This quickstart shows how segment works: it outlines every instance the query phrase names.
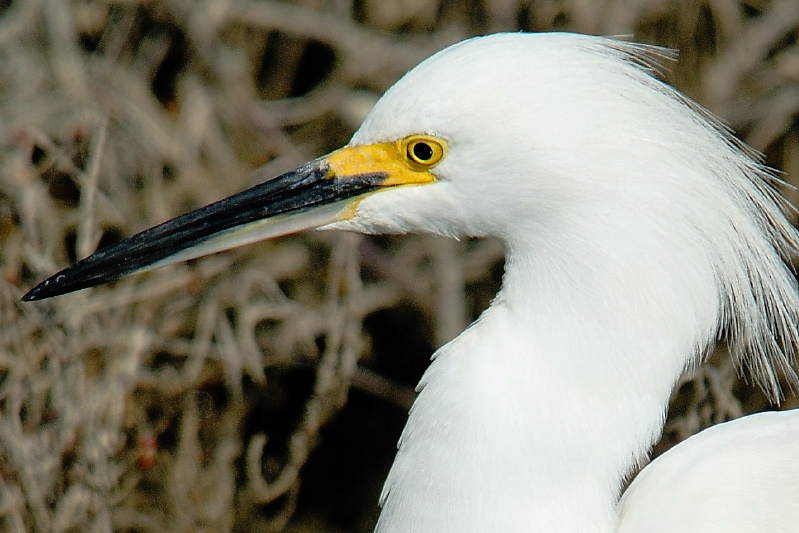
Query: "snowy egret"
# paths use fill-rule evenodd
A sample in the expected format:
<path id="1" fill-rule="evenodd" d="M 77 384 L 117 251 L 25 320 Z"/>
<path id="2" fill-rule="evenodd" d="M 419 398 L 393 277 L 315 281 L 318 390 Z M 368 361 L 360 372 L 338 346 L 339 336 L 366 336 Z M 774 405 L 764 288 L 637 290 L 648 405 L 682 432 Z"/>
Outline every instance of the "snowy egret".
<path id="1" fill-rule="evenodd" d="M 775 399 L 779 394 L 779 375 L 796 384 L 792 365 L 799 332 L 799 295 L 788 261 L 797 254 L 799 236 L 784 215 L 785 204 L 772 189 L 774 176 L 708 114 L 652 75 L 659 49 L 597 37 L 568 34 L 500 34 L 465 41 L 438 53 L 408 73 L 383 96 L 347 146 L 273 180 L 167 222 L 101 250 L 48 279 L 24 296 L 30 301 L 88 287 L 145 269 L 308 228 L 342 229 L 373 233 L 425 232 L 448 236 L 495 236 L 505 244 L 506 264 L 502 288 L 488 310 L 465 332 L 438 351 L 423 378 L 383 492 L 378 532 L 799 531 L 799 412 L 761 414 L 720 425 L 685 441 L 644 469 L 620 501 L 620 489 L 660 434 L 669 397 L 676 380 L 721 338 L 729 343 L 731 356 Z"/>

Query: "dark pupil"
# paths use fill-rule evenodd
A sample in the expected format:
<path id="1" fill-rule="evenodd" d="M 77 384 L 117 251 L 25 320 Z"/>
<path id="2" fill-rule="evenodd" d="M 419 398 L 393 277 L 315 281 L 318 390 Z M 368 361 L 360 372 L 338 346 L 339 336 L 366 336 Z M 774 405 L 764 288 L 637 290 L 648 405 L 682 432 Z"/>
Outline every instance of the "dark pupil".
<path id="1" fill-rule="evenodd" d="M 412 151 L 415 158 L 419 161 L 429 161 L 433 156 L 433 151 L 432 147 L 428 144 L 423 142 L 418 142 L 412 146 Z"/>

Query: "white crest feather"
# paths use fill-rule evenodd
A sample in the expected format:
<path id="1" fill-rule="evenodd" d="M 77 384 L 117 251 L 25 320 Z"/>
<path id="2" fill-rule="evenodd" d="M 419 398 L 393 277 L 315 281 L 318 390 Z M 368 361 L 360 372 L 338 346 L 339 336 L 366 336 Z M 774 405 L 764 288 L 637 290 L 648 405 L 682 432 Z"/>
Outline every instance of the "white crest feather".
<path id="1" fill-rule="evenodd" d="M 739 209 L 731 212 L 719 211 L 720 219 L 726 222 L 728 235 L 717 237 L 720 261 L 716 266 L 722 294 L 727 295 L 718 336 L 727 343 L 731 356 L 745 375 L 747 370 L 773 401 L 777 402 L 781 399 L 780 375 L 785 379 L 792 391 L 798 390 L 799 380 L 795 368 L 797 347 L 799 343 L 799 295 L 795 276 L 789 265 L 799 254 L 799 235 L 787 217 L 797 210 L 774 190 L 784 184 L 772 169 L 763 165 L 761 155 L 736 137 L 719 118 L 667 85 L 661 83 L 662 92 L 674 101 L 698 123 L 722 140 L 727 150 L 706 156 L 715 159 L 714 170 L 718 179 L 733 192 Z M 669 50 L 660 47 L 617 41 L 604 42 L 625 60 L 651 75 L 662 73 L 664 68 L 662 60 L 674 57 Z M 723 249 L 725 236 L 730 249 Z"/>

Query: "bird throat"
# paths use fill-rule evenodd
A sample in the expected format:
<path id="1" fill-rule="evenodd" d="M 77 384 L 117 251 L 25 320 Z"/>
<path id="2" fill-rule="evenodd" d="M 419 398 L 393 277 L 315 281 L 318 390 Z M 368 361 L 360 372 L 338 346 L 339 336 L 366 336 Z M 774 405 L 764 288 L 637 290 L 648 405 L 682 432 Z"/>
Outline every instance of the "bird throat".
<path id="1" fill-rule="evenodd" d="M 420 384 L 421 391 L 412 409 L 382 496 L 383 511 L 376 531 L 492 531 L 615 532 L 618 520 L 616 507 L 622 484 L 645 457 L 661 431 L 666 407 L 673 386 L 696 351 L 699 337 L 713 335 L 713 296 L 703 295 L 709 309 L 694 310 L 709 323 L 699 333 L 688 315 L 697 295 L 662 287 L 663 295 L 651 290 L 654 279 L 668 283 L 668 271 L 659 271 L 656 265 L 631 264 L 621 273 L 612 257 L 568 266 L 543 264 L 538 257 L 511 255 L 507 259 L 503 288 L 490 308 L 466 332 L 439 350 Z"/>

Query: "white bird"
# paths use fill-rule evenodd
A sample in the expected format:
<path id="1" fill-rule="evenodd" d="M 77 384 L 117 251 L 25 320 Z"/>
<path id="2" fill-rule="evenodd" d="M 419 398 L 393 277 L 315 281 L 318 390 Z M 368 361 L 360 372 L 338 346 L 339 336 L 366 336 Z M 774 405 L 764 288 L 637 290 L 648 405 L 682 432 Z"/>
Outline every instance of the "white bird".
<path id="1" fill-rule="evenodd" d="M 40 299 L 91 286 L 134 272 L 314 226 L 372 233 L 424 232 L 454 237 L 494 236 L 504 243 L 506 262 L 502 288 L 488 310 L 469 329 L 437 352 L 422 380 L 381 499 L 378 532 L 799 532 L 799 411 L 761 414 L 717 426 L 685 441 L 643 469 L 620 501 L 620 490 L 660 435 L 670 394 L 681 373 L 697 364 L 719 338 L 727 341 L 732 356 L 775 399 L 779 396 L 779 374 L 796 385 L 792 364 L 799 335 L 799 294 L 788 261 L 797 255 L 799 236 L 784 215 L 787 205 L 772 189 L 776 177 L 707 113 L 652 75 L 659 49 L 593 36 L 515 33 L 474 38 L 437 53 L 404 76 L 375 106 L 348 146 L 254 188 L 145 231 L 76 263 L 33 289 L 24 299 Z"/>

